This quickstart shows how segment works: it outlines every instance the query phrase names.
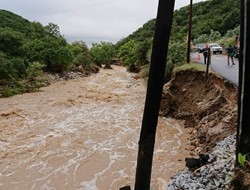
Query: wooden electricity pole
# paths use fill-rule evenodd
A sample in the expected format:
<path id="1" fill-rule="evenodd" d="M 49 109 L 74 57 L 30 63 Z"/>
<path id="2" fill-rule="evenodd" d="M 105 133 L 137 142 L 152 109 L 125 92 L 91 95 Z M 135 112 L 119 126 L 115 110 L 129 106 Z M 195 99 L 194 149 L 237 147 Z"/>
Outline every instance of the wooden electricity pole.
<path id="1" fill-rule="evenodd" d="M 155 29 L 152 52 L 150 69 L 149 74 L 146 98 L 143 117 L 141 130 L 139 144 L 136 173 L 135 186 L 135 190 L 149 190 L 150 188 L 151 173 L 156 131 L 158 120 L 159 111 L 162 93 L 166 63 L 167 56 L 168 46 L 171 30 L 174 7 L 175 0 L 159 0 Z"/>
<path id="2" fill-rule="evenodd" d="M 250 154 L 250 105 L 249 107 L 250 99 L 250 88 L 246 85 L 249 85 L 250 81 L 250 53 L 249 55 L 250 49 L 250 0 L 241 0 L 241 25 L 240 40 L 239 69 L 239 90 L 238 115 L 238 122 L 237 139 L 236 152 L 236 156 L 238 156 L 238 153 L 245 154 Z"/>
<path id="3" fill-rule="evenodd" d="M 192 10 L 193 0 L 190 0 L 190 4 L 189 15 L 189 27 L 188 34 L 187 49 L 187 63 L 190 63 L 190 55 L 191 45 L 191 41 L 192 25 Z"/>

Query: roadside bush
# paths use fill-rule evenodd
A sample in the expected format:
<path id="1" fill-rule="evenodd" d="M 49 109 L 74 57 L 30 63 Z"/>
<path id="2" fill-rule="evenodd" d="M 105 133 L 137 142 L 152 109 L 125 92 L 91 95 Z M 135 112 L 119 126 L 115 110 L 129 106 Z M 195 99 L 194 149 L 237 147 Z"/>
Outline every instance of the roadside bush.
<path id="1" fill-rule="evenodd" d="M 186 53 L 186 43 L 182 42 L 170 42 L 169 47 L 168 53 L 167 62 L 165 73 L 165 82 L 167 82 L 171 79 L 171 75 L 173 70 L 175 67 L 183 65 L 185 63 Z"/>
<path id="2" fill-rule="evenodd" d="M 171 75 L 174 68 L 178 66 L 180 66 L 186 63 L 185 61 L 186 55 L 186 44 L 185 42 L 181 42 L 183 43 L 177 41 L 177 42 L 170 41 L 169 45 L 167 61 L 165 72 L 165 82 L 167 82 L 171 79 Z M 143 69 L 143 74 L 142 72 L 143 77 L 148 77 L 150 65 L 146 65 Z M 148 59 L 151 59 L 151 53 L 152 49 L 151 48 L 147 54 L 148 55 Z"/>
<path id="3" fill-rule="evenodd" d="M 234 37 L 234 38 L 240 34 L 240 26 L 235 27 L 234 29 L 230 30 L 228 30 L 225 36 L 227 38 L 229 38 Z"/>
<path id="4" fill-rule="evenodd" d="M 212 30 L 211 29 L 209 34 L 201 34 L 198 38 L 194 39 L 194 43 L 196 44 L 198 43 L 202 43 L 215 42 L 221 39 L 222 37 L 220 32 Z"/>

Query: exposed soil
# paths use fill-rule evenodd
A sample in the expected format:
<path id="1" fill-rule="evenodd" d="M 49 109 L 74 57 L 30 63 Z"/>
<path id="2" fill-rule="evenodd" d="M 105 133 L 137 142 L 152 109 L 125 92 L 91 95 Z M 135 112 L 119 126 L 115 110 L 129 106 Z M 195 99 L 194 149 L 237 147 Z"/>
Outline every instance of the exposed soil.
<path id="1" fill-rule="evenodd" d="M 237 87 L 213 73 L 210 73 L 206 83 L 206 77 L 204 72 L 190 70 L 185 72 L 181 71 L 176 73 L 172 80 L 164 86 L 162 102 L 161 103 L 161 115 L 166 116 L 171 116 L 178 119 L 185 119 L 185 127 L 192 128 L 189 139 L 190 143 L 189 149 L 191 155 L 196 155 L 199 153 L 206 152 L 212 149 L 217 142 L 236 132 L 237 120 Z"/>
<path id="2" fill-rule="evenodd" d="M 245 167 L 246 168 L 241 168 L 239 167 L 235 169 L 235 176 L 231 183 L 231 189 L 234 190 L 249 190 L 250 188 L 250 166 L 248 161 Z"/>

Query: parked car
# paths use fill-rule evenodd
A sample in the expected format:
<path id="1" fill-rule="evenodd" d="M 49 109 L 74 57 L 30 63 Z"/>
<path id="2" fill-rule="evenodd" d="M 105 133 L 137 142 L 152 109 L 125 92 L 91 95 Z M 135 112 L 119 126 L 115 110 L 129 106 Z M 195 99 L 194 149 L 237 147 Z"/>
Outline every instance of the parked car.
<path id="1" fill-rule="evenodd" d="M 200 53 L 204 52 L 206 46 L 204 45 L 206 44 L 197 44 L 196 47 L 196 51 Z"/>
<path id="2" fill-rule="evenodd" d="M 218 53 L 222 54 L 223 48 L 217 43 L 212 43 L 208 44 L 208 45 L 210 49 L 211 53 L 215 54 Z"/>

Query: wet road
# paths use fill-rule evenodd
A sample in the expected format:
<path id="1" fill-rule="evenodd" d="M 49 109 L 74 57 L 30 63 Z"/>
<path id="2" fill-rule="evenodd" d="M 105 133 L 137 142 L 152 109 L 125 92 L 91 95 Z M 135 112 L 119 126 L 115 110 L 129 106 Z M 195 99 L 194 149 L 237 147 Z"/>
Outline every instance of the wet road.
<path id="1" fill-rule="evenodd" d="M 230 61 L 230 65 L 227 64 L 227 56 L 225 55 L 216 54 L 211 56 L 211 63 L 210 67 L 211 69 L 219 74 L 226 79 L 230 81 L 234 84 L 238 86 L 239 66 L 239 64 L 238 59 L 234 59 L 235 63 L 235 65 L 232 65 Z M 191 59 L 200 63 L 204 63 L 204 59 L 202 54 L 201 52 L 199 57 L 197 52 L 191 54 Z"/>

